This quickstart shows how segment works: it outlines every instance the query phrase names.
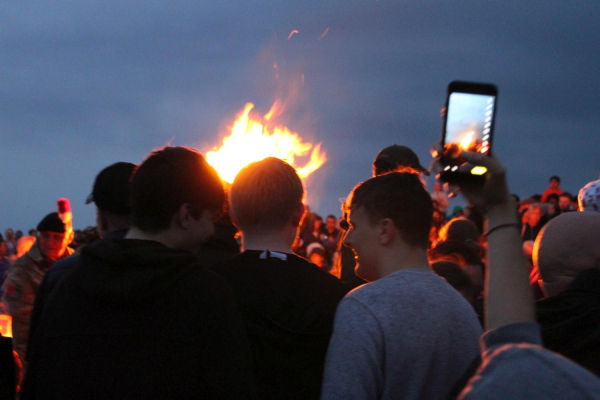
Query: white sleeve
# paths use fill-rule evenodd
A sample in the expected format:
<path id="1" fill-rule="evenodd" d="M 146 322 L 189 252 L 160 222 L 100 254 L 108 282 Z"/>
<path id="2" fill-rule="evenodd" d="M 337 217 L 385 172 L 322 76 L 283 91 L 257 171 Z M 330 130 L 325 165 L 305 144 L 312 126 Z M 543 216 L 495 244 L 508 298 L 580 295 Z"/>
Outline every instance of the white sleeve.
<path id="1" fill-rule="evenodd" d="M 383 387 L 383 334 L 378 321 L 369 309 L 357 300 L 347 297 L 342 300 L 336 312 L 334 330 L 328 348 L 321 396 L 322 400 L 337 399 L 375 399 L 380 397 Z"/>

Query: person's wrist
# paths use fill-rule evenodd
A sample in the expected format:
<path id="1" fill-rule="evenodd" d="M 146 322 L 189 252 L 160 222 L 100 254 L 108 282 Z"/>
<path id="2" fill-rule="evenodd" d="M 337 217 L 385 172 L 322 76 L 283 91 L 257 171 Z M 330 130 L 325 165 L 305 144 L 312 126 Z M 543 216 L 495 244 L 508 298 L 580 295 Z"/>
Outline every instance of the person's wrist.
<path id="1" fill-rule="evenodd" d="M 519 222 L 517 207 L 516 201 L 513 198 L 509 197 L 489 206 L 485 211 L 485 215 L 488 224 L 488 228 L 492 228 L 497 225 L 502 224 L 518 224 Z"/>

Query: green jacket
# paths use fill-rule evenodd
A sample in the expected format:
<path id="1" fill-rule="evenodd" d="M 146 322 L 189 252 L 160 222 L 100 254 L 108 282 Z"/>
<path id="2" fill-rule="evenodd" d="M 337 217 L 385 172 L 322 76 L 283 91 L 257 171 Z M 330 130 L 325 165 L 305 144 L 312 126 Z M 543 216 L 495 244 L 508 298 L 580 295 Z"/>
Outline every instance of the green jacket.
<path id="1" fill-rule="evenodd" d="M 31 313 L 34 305 L 36 293 L 45 275 L 55 262 L 48 259 L 40 252 L 39 240 L 34 243 L 31 250 L 15 261 L 10 269 L 3 285 L 4 293 L 0 305 L 0 314 L 7 314 L 12 316 L 13 343 L 14 348 L 25 367 L 25 358 Z M 72 249 L 68 247 L 61 257 L 63 258 L 67 257 L 73 253 Z"/>

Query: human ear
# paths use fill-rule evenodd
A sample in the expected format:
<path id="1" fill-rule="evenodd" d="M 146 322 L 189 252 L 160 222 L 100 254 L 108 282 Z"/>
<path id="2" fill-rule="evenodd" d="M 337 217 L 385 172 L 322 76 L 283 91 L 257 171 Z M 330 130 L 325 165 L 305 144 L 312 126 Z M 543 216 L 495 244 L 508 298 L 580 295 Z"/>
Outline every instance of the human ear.
<path id="1" fill-rule="evenodd" d="M 393 240 L 395 236 L 395 226 L 392 220 L 388 218 L 386 218 L 379 221 L 378 226 L 379 242 L 385 245 L 390 244 Z"/>
<path id="2" fill-rule="evenodd" d="M 292 215 L 291 222 L 293 226 L 299 226 L 305 214 L 306 210 L 306 208 L 303 203 L 299 203 Z"/>
<path id="3" fill-rule="evenodd" d="M 176 214 L 176 220 L 179 226 L 187 230 L 192 222 L 196 220 L 193 216 L 190 209 L 190 205 L 184 202 L 180 207 Z"/>

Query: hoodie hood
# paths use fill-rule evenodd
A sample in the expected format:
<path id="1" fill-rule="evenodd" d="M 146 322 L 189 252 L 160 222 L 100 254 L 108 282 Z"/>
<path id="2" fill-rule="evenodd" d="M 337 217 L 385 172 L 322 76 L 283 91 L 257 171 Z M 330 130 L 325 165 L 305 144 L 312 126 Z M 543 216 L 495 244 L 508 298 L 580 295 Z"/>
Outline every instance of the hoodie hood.
<path id="1" fill-rule="evenodd" d="M 202 268 L 196 256 L 189 252 L 170 248 L 160 243 L 153 241 L 130 239 L 104 239 L 84 247 L 81 254 L 81 267 L 71 278 L 75 280 L 75 288 L 84 295 L 100 301 L 117 305 L 132 305 L 142 303 L 160 294 L 165 295 L 169 293 L 168 289 L 178 280 L 189 276 L 190 270 Z"/>

